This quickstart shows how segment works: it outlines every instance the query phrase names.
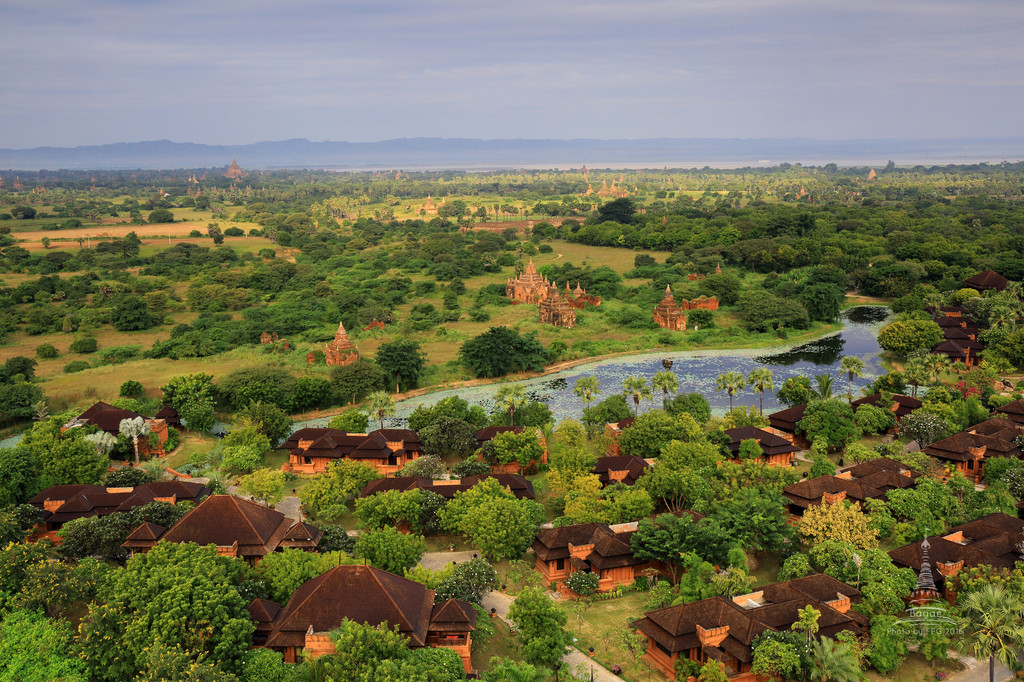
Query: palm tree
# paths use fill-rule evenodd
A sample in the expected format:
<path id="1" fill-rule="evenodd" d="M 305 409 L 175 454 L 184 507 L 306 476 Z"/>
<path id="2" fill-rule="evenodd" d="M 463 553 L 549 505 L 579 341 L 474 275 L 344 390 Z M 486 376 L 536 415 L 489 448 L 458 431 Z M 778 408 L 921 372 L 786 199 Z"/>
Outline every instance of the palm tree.
<path id="1" fill-rule="evenodd" d="M 841 370 L 847 373 L 849 384 L 849 400 L 852 404 L 852 382 L 854 377 L 862 378 L 865 367 L 864 362 L 859 358 L 855 356 L 846 356 L 841 359 L 840 366 Z"/>
<path id="2" fill-rule="evenodd" d="M 633 400 L 635 408 L 635 413 L 637 417 L 641 399 L 652 399 L 652 394 L 646 380 L 642 377 L 635 377 L 627 377 L 624 381 L 624 394 Z"/>
<path id="3" fill-rule="evenodd" d="M 815 395 L 822 400 L 830 400 L 833 396 L 833 390 L 832 390 L 834 379 L 829 373 L 815 376 L 818 390 L 814 391 Z"/>
<path id="4" fill-rule="evenodd" d="M 1024 645 L 1024 604 L 1019 597 L 1007 591 L 1002 585 L 989 583 L 962 597 L 958 608 L 960 615 L 958 622 L 962 635 L 954 641 L 954 647 L 960 652 L 978 659 L 989 658 L 989 680 L 995 682 L 995 659 L 1012 670 L 1017 662 L 1017 650 Z"/>
<path id="5" fill-rule="evenodd" d="M 924 361 L 928 369 L 932 374 L 934 382 L 938 382 L 940 374 L 950 371 L 951 363 L 948 357 L 944 355 L 936 353 L 930 353 Z"/>
<path id="6" fill-rule="evenodd" d="M 759 413 L 763 415 L 763 395 L 765 391 L 774 392 L 773 371 L 766 368 L 756 368 L 749 373 L 746 382 L 755 392 L 759 394 Z"/>
<path id="7" fill-rule="evenodd" d="M 675 394 L 679 388 L 679 383 L 675 374 L 667 370 L 655 372 L 651 380 L 652 389 L 659 389 L 663 391 L 663 402 L 666 401 L 669 393 Z"/>
<path id="8" fill-rule="evenodd" d="M 913 388 L 912 396 L 916 397 L 919 385 L 927 381 L 929 374 L 929 367 L 926 360 L 920 356 L 913 356 L 904 364 L 904 371 L 908 381 L 912 384 Z"/>
<path id="9" fill-rule="evenodd" d="M 863 677 L 859 658 L 850 644 L 838 642 L 828 637 L 823 637 L 811 644 L 811 659 L 810 679 L 814 682 L 859 682 Z"/>
<path id="10" fill-rule="evenodd" d="M 514 413 L 518 409 L 525 403 L 527 399 L 524 388 L 520 385 L 516 384 L 507 384 L 500 387 L 495 394 L 494 400 L 499 405 L 509 414 L 510 422 L 510 426 L 514 426 Z"/>
<path id="11" fill-rule="evenodd" d="M 581 399 L 585 407 L 589 407 L 590 404 L 601 391 L 598 379 L 592 376 L 580 377 L 575 383 L 573 390 L 574 394 Z"/>
<path id="12" fill-rule="evenodd" d="M 729 371 L 719 375 L 716 380 L 716 390 L 727 392 L 730 402 L 730 412 L 733 408 L 733 397 L 736 393 L 744 388 L 745 384 L 744 376 L 740 373 L 735 371 Z"/>
<path id="13" fill-rule="evenodd" d="M 140 461 L 139 444 L 139 437 L 146 436 L 150 433 L 150 427 L 142 416 L 131 419 L 122 419 L 119 425 L 119 430 L 120 434 L 132 439 L 134 450 L 135 467 L 139 466 Z"/>
<path id="14" fill-rule="evenodd" d="M 384 430 L 384 424 L 383 420 L 385 416 L 393 416 L 396 411 L 394 400 L 390 394 L 385 391 L 377 391 L 368 395 L 369 405 L 369 412 L 376 415 L 380 422 L 380 428 Z"/>

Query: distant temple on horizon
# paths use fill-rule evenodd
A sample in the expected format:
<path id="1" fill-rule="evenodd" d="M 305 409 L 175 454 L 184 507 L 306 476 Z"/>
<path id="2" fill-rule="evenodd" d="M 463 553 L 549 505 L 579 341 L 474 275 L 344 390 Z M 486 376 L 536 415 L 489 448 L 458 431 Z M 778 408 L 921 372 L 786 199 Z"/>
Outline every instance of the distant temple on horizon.
<path id="1" fill-rule="evenodd" d="M 237 162 L 237 158 L 233 157 L 232 161 L 224 176 L 233 180 L 237 180 L 246 176 L 249 174 L 244 172 Z"/>

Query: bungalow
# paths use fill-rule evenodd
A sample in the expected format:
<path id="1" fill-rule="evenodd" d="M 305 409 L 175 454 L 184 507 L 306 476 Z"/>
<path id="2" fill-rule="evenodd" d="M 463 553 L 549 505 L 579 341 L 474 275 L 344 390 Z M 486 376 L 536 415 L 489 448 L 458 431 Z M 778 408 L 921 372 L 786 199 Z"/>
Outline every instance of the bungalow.
<path id="1" fill-rule="evenodd" d="M 474 434 L 477 450 L 487 442 L 491 440 L 496 436 L 500 434 L 509 432 L 518 434 L 524 432 L 526 428 L 519 426 L 492 426 L 477 430 Z"/>
<path id="2" fill-rule="evenodd" d="M 1010 281 L 993 270 L 988 269 L 965 280 L 963 284 L 965 288 L 970 288 L 980 292 L 991 290 L 1002 291 L 1006 288 Z"/>
<path id="3" fill-rule="evenodd" d="M 967 478 L 980 482 L 983 477 L 984 459 L 992 457 L 1022 457 L 1022 448 L 1015 442 L 1024 432 L 1024 425 L 1015 423 L 1003 417 L 995 417 L 970 427 L 961 432 L 926 446 L 923 451 L 936 459 L 944 466 L 953 466 Z"/>
<path id="4" fill-rule="evenodd" d="M 938 344 L 931 349 L 932 354 L 944 355 L 949 358 L 951 362 L 963 362 L 968 368 L 972 367 L 978 354 L 986 348 L 982 343 L 968 339 L 950 339 Z"/>
<path id="5" fill-rule="evenodd" d="M 402 492 L 415 489 L 429 490 L 438 494 L 447 499 L 451 499 L 458 492 L 467 490 L 487 479 L 495 479 L 519 499 L 536 499 L 532 483 L 521 475 L 513 474 L 495 474 L 491 473 L 469 476 L 454 480 L 434 480 L 423 477 L 398 477 L 377 479 L 366 484 L 360 492 L 358 497 L 366 497 L 391 490 Z"/>
<path id="6" fill-rule="evenodd" d="M 101 401 L 93 405 L 80 415 L 70 420 L 62 427 L 62 431 L 83 426 L 94 426 L 116 438 L 120 432 L 120 424 L 123 419 L 143 418 L 150 429 L 150 433 L 156 435 L 159 440 L 159 447 L 155 449 L 155 454 L 161 457 L 164 453 L 163 446 L 168 437 L 168 422 L 160 417 L 151 419 L 131 410 L 120 409 Z M 139 451 L 140 455 L 150 454 L 149 438 L 139 438 Z"/>
<path id="7" fill-rule="evenodd" d="M 609 455 L 617 456 L 621 454 L 618 442 L 618 438 L 624 430 L 631 427 L 635 422 L 635 417 L 629 417 L 616 422 L 608 423 L 605 426 L 604 432 L 608 440 L 607 451 Z"/>
<path id="8" fill-rule="evenodd" d="M 737 459 L 740 445 L 745 440 L 756 440 L 762 451 L 762 455 L 767 464 L 774 466 L 792 466 L 794 455 L 799 449 L 783 436 L 764 429 L 753 427 L 738 427 L 725 430 L 725 434 L 731 439 L 727 446 L 733 459 Z"/>
<path id="9" fill-rule="evenodd" d="M 395 474 L 409 462 L 419 457 L 423 451 L 422 445 L 415 431 L 404 429 L 379 429 L 366 434 L 352 434 L 335 429 L 310 427 L 297 430 L 279 447 L 289 451 L 289 461 L 282 466 L 282 470 L 303 474 L 316 474 L 324 472 L 333 461 L 340 459 L 352 459 L 371 466 L 382 475 Z"/>
<path id="10" fill-rule="evenodd" d="M 820 612 L 818 637 L 833 637 L 843 631 L 849 631 L 860 637 L 866 634 L 869 619 L 850 608 L 861 600 L 859 590 L 826 575 L 819 574 L 766 586 L 757 591 L 731 598 L 716 597 L 647 612 L 645 617 L 631 624 L 649 640 L 645 656 L 648 663 L 669 679 L 676 679 L 676 663 L 681 657 L 703 664 L 709 660 L 721 661 L 730 675 L 749 673 L 753 660 L 752 641 L 764 631 L 786 631 L 799 619 L 799 609 L 811 606 Z M 752 675 L 743 679 L 757 679 Z"/>
<path id="11" fill-rule="evenodd" d="M 926 538 L 926 542 L 911 543 L 890 551 L 889 555 L 896 566 L 910 568 L 919 574 L 924 570 L 930 571 L 936 588 L 950 601 L 955 601 L 955 595 L 947 581 L 955 576 L 964 568 L 986 565 L 996 568 L 1013 568 L 1022 557 L 1021 541 L 1024 530 L 1024 521 L 1003 513 L 993 513 L 950 529 L 943 535 Z"/>
<path id="12" fill-rule="evenodd" d="M 135 487 L 109 488 L 99 485 L 62 485 L 46 488 L 28 502 L 43 513 L 43 520 L 34 533 L 34 537 L 47 537 L 56 542 L 60 541 L 55 532 L 66 523 L 75 519 L 89 517 L 102 517 L 117 512 L 124 512 L 154 502 L 164 502 L 175 504 L 181 501 L 198 502 L 210 494 L 210 489 L 199 483 L 180 481 L 148 482 Z"/>
<path id="13" fill-rule="evenodd" d="M 612 526 L 601 523 L 585 523 L 556 528 L 542 529 L 531 547 L 536 556 L 536 570 L 550 583 L 557 583 L 559 590 L 565 593 L 569 592 L 563 582 L 572 574 L 579 571 L 596 573 L 600 579 L 598 591 L 609 591 L 620 585 L 630 584 L 646 569 L 653 568 L 650 562 L 634 558 L 630 540 L 636 529 L 635 523 Z"/>
<path id="14" fill-rule="evenodd" d="M 845 500 L 858 502 L 863 506 L 868 499 L 884 499 L 890 490 L 914 487 L 920 474 L 889 458 L 881 458 L 863 463 L 835 475 L 826 475 L 800 481 L 783 489 L 783 494 L 789 502 L 789 512 L 796 516 L 801 516 L 810 507 L 821 504 L 831 504 Z"/>
<path id="15" fill-rule="evenodd" d="M 616 483 L 621 483 L 628 486 L 633 485 L 639 478 L 645 474 L 652 465 L 650 461 L 639 457 L 619 455 L 620 456 L 607 456 L 598 458 L 591 473 L 598 475 L 603 488 Z"/>
<path id="16" fill-rule="evenodd" d="M 231 495 L 211 495 L 187 513 L 169 529 L 153 524 L 144 524 L 131 532 L 122 546 L 131 550 L 132 554 L 146 552 L 160 541 L 180 543 L 194 542 L 200 545 L 215 545 L 219 554 L 242 558 L 253 564 L 267 554 L 287 548 L 296 548 L 314 551 L 323 533 L 314 526 L 293 520 L 277 511 Z"/>
<path id="17" fill-rule="evenodd" d="M 460 656 L 467 673 L 473 672 L 470 660 L 471 634 L 476 625 L 476 611 L 470 604 L 454 598 L 435 603 L 435 592 L 418 583 L 370 566 L 342 565 L 300 585 L 284 607 L 268 600 L 255 600 L 247 607 L 257 627 L 253 643 L 283 653 L 285 662 L 295 663 L 301 651 L 314 658 L 335 651 L 327 634 L 347 619 L 361 623 L 394 627 L 407 638 L 410 647 L 442 647 L 454 649 Z"/>

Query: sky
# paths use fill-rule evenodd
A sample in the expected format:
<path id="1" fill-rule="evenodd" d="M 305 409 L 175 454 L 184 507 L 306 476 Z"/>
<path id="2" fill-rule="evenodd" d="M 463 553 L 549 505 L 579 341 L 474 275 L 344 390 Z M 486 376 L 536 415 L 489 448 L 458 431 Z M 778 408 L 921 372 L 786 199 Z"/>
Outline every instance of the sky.
<path id="1" fill-rule="evenodd" d="M 1024 2 L 1013 0 L 453 0 L 0 0 L 0 147 L 71 146 L 164 139 L 211 144 L 238 144 L 294 138 L 359 142 L 411 137 L 528 138 L 900 138 L 1005 137 L 1024 136 Z"/>

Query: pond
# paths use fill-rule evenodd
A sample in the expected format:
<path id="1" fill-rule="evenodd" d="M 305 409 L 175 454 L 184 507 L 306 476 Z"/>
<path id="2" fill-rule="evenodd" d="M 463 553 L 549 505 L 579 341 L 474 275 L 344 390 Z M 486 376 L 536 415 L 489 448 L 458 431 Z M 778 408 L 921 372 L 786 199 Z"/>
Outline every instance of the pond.
<path id="1" fill-rule="evenodd" d="M 532 399 L 546 402 L 557 420 L 582 418 L 582 402 L 572 392 L 576 379 L 591 375 L 599 380 L 601 399 L 623 390 L 623 379 L 637 375 L 649 379 L 663 368 L 663 361 L 672 360 L 671 370 L 678 376 L 681 393 L 697 392 L 709 400 L 714 414 L 722 415 L 730 409 L 728 396 L 715 390 L 716 377 L 726 371 L 738 371 L 746 376 L 753 368 L 764 367 L 773 370 L 776 391 L 788 377 L 803 375 L 811 376 L 828 373 L 834 377 L 834 393 L 846 393 L 848 378 L 840 369 L 840 358 L 852 355 L 861 358 L 865 365 L 865 377 L 854 379 L 854 395 L 859 394 L 862 387 L 884 372 L 880 359 L 876 333 L 890 312 L 881 306 L 861 306 L 845 311 L 842 331 L 811 342 L 793 347 L 781 346 L 777 349 L 698 351 L 678 352 L 660 351 L 592 362 L 542 377 L 519 381 Z M 458 396 L 473 404 L 479 404 L 489 411 L 493 408 L 493 395 L 504 382 L 487 385 L 439 391 L 406 400 L 398 404 L 396 416 L 384 423 L 391 427 L 404 426 L 406 418 L 418 405 L 431 405 L 447 397 Z M 752 390 L 745 389 L 734 397 L 734 404 L 756 406 L 759 398 Z M 774 411 L 782 407 L 772 392 L 764 394 L 764 410 Z M 328 417 L 295 424 L 295 428 L 327 425 Z M 641 411 L 660 405 L 660 397 L 655 395 L 655 401 L 641 402 Z"/>

